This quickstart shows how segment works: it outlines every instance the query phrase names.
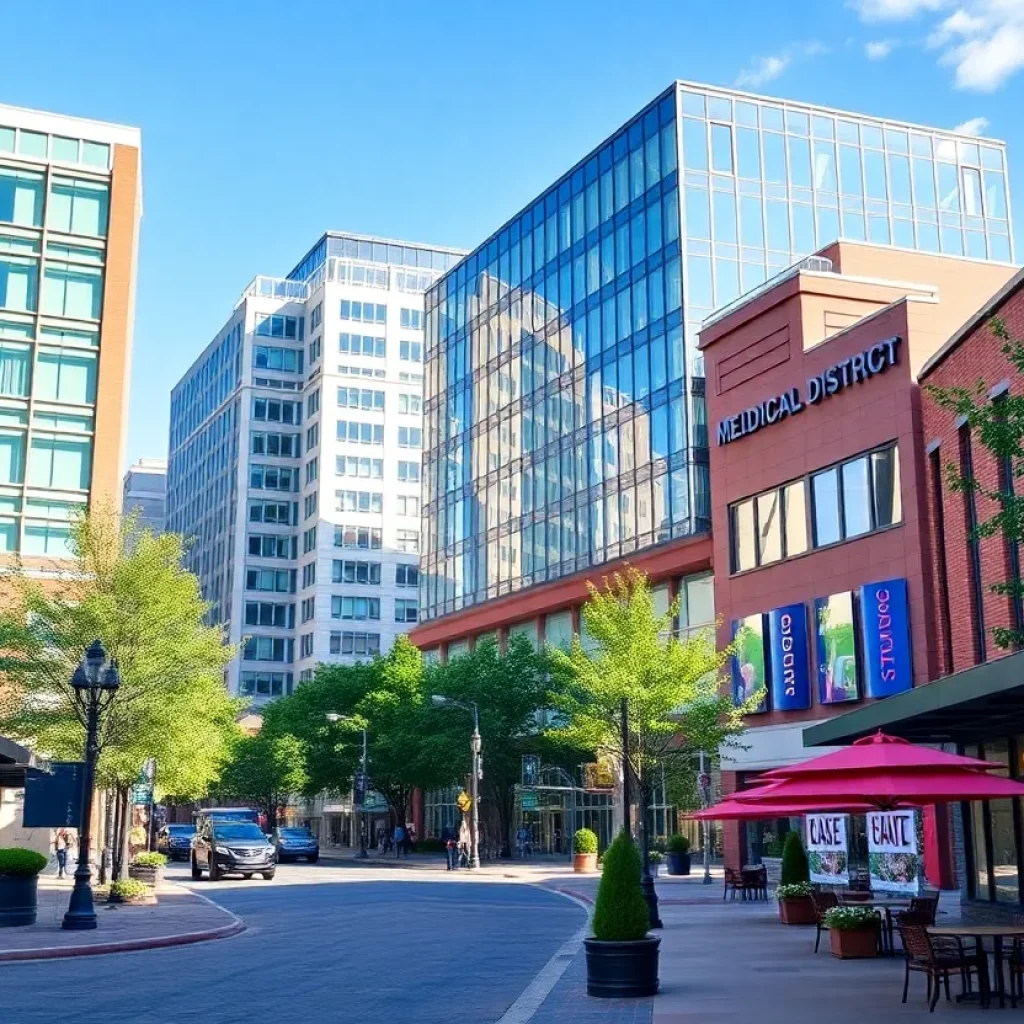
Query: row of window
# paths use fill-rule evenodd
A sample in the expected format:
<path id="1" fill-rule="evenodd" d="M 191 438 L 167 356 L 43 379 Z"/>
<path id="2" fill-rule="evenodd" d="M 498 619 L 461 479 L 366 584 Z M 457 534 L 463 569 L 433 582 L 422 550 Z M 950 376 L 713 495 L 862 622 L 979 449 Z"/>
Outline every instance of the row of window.
<path id="1" fill-rule="evenodd" d="M 242 660 L 247 661 L 276 662 L 292 663 L 294 659 L 294 641 L 289 638 L 285 638 L 261 636 L 248 637 L 243 646 L 242 653 Z"/>
<path id="2" fill-rule="evenodd" d="M 46 227 L 53 232 L 100 237 L 106 236 L 109 206 L 109 188 L 107 184 L 84 179 L 56 177 L 52 181 L 46 213 Z M 8 167 L 0 167 L 0 222 L 27 227 L 41 227 L 43 222 L 44 175 L 40 173 Z"/>
<path id="3" fill-rule="evenodd" d="M 255 368 L 299 373 L 303 372 L 303 352 L 299 349 L 289 349 L 278 347 L 255 345 L 253 349 L 253 364 Z"/>
<path id="4" fill-rule="evenodd" d="M 273 490 L 289 492 L 299 490 L 299 468 L 268 466 L 254 464 L 250 466 L 249 483 L 250 488 L 255 489 Z"/>
<path id="5" fill-rule="evenodd" d="M 293 559 L 297 557 L 297 538 L 279 535 L 263 535 L 253 534 L 248 537 L 248 553 L 252 556 L 267 558 Z"/>
<path id="6" fill-rule="evenodd" d="M 386 356 L 386 342 L 384 337 L 380 337 L 347 333 L 341 333 L 339 337 L 339 352 L 342 354 L 383 358 Z"/>
<path id="7" fill-rule="evenodd" d="M 245 603 L 245 625 L 268 626 L 280 628 L 294 628 L 295 622 L 295 609 L 292 603 L 283 604 L 274 602 L 249 601 Z"/>
<path id="8" fill-rule="evenodd" d="M 103 289 L 103 269 L 99 268 L 48 260 L 43 271 L 42 303 L 39 302 L 39 260 L 37 255 L 25 256 L 0 252 L 0 307 L 21 312 L 34 312 L 38 309 L 46 315 L 83 320 L 99 320 Z M 6 241 L 17 247 L 24 245 L 38 248 L 36 243 L 0 238 L 0 250 L 7 248 Z"/>
<path id="9" fill-rule="evenodd" d="M 0 395 L 15 397 L 28 397 L 30 390 L 36 400 L 82 405 L 93 404 L 96 399 L 97 357 L 95 353 L 69 348 L 38 347 L 33 371 L 31 346 L 9 341 L 0 343 Z M 30 386 L 30 379 L 34 373 L 34 386 Z"/>
<path id="10" fill-rule="evenodd" d="M 385 395 L 383 391 L 351 387 L 338 387 L 337 392 L 337 403 L 340 408 L 345 408 L 367 410 L 385 410 Z"/>
<path id="11" fill-rule="evenodd" d="M 253 419 L 258 421 L 275 422 L 291 425 L 300 425 L 302 418 L 302 403 L 295 401 L 260 398 L 254 398 L 253 403 Z"/>
<path id="12" fill-rule="evenodd" d="M 373 424 L 363 422 L 338 420 L 336 429 L 337 440 L 354 443 L 378 445 L 384 445 L 384 426 L 380 424 Z"/>
<path id="13" fill-rule="evenodd" d="M 244 671 L 239 673 L 239 693 L 245 695 L 278 696 L 286 695 L 291 693 L 293 684 L 292 673 L 262 672 Z"/>
<path id="14" fill-rule="evenodd" d="M 417 329 L 422 329 L 424 325 L 424 314 L 422 310 L 418 309 L 414 309 L 402 308 L 400 312 L 400 325 L 402 328 Z"/>
<path id="15" fill-rule="evenodd" d="M 282 525 L 296 525 L 298 521 L 298 507 L 296 502 L 281 502 L 257 499 L 252 499 L 248 503 L 249 522 Z"/>
<path id="16" fill-rule="evenodd" d="M 263 432 L 251 432 L 251 439 L 250 452 L 254 454 L 281 457 L 298 457 L 301 453 L 300 434 L 267 433 Z"/>
<path id="17" fill-rule="evenodd" d="M 331 600 L 331 618 L 359 621 L 380 621 L 380 599 L 367 597 L 333 596 Z M 394 602 L 394 621 L 403 624 L 418 622 L 418 604 L 416 599 L 406 599 L 396 598 Z"/>
<path id="18" fill-rule="evenodd" d="M 380 633 L 343 632 L 331 632 L 329 638 L 329 649 L 331 654 L 365 655 L 370 656 L 380 653 Z"/>
<path id="19" fill-rule="evenodd" d="M 375 479 L 383 479 L 383 460 L 351 456 L 336 456 L 336 475 Z"/>
<path id="20" fill-rule="evenodd" d="M 898 448 L 894 443 L 731 505 L 729 511 L 733 572 L 740 572 L 805 553 L 809 547 L 820 548 L 858 537 L 899 523 L 902 517 Z"/>
<path id="21" fill-rule="evenodd" d="M 340 315 L 342 319 L 364 322 L 382 324 L 386 323 L 387 307 L 382 304 L 345 300 L 341 301 Z"/>
<path id="22" fill-rule="evenodd" d="M 399 394 L 399 414 L 422 414 L 422 398 L 420 395 L 405 393 Z"/>
<path id="23" fill-rule="evenodd" d="M 257 313 L 255 317 L 254 333 L 258 336 L 284 338 L 300 341 L 304 341 L 304 318 L 277 314 L 267 314 Z"/>

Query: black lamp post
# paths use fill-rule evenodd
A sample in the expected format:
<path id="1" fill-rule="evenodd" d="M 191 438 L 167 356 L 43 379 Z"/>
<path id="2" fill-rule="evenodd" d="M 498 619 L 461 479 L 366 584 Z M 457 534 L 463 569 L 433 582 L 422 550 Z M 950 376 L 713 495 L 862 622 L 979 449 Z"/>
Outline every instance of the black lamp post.
<path id="1" fill-rule="evenodd" d="M 432 695 L 432 705 L 439 707 L 453 707 L 472 712 L 473 718 L 473 731 L 470 738 L 471 760 L 470 792 L 471 806 L 471 848 L 469 869 L 480 869 L 479 845 L 480 841 L 479 818 L 479 783 L 482 777 L 481 740 L 479 725 L 478 705 L 471 701 L 460 701 L 440 695 Z"/>
<path id="2" fill-rule="evenodd" d="M 95 769 L 99 751 L 99 728 L 101 716 L 110 705 L 120 685 L 120 679 L 116 662 L 107 660 L 105 649 L 99 640 L 95 640 L 88 648 L 82 661 L 76 669 L 71 680 L 76 707 L 86 726 L 85 767 L 83 782 L 78 862 L 74 876 L 74 886 L 67 911 L 63 919 L 62 928 L 69 930 L 88 930 L 97 928 L 97 920 L 93 904 L 89 855 Z"/>
<path id="3" fill-rule="evenodd" d="M 642 866 L 641 887 L 643 896 L 648 908 L 649 926 L 653 929 L 662 927 L 658 905 L 658 899 L 653 879 L 650 873 L 650 839 L 648 822 L 649 804 L 649 775 L 645 766 L 641 765 L 637 780 L 638 785 L 639 807 L 638 823 L 641 845 Z M 630 829 L 630 797 L 629 774 L 631 769 L 630 758 L 630 736 L 628 699 L 623 697 L 621 705 L 621 722 L 623 753 L 623 788 L 624 826 L 628 834 Z"/>

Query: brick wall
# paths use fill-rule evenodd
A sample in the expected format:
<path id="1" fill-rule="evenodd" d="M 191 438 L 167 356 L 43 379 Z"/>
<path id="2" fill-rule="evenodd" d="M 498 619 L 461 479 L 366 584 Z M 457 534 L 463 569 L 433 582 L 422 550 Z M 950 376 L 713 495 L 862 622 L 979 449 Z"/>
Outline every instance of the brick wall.
<path id="1" fill-rule="evenodd" d="M 1010 392 L 1018 396 L 1024 389 L 1024 380 L 1001 351 L 1003 345 L 992 333 L 986 322 L 977 327 L 923 379 L 922 411 L 924 444 L 934 449 L 936 441 L 941 473 L 942 529 L 948 586 L 943 586 L 939 573 L 939 513 L 934 476 L 934 460 L 930 460 L 927 513 L 933 546 L 932 580 L 935 602 L 934 630 L 939 652 L 941 673 L 961 670 L 978 663 L 978 640 L 965 495 L 952 491 L 946 477 L 948 464 L 960 465 L 960 444 L 955 413 L 940 407 L 927 390 L 927 384 L 940 387 L 969 386 L 982 380 L 987 391 L 1008 380 Z M 1011 599 L 988 591 L 991 584 L 1010 578 L 1008 547 L 1001 534 L 980 541 L 981 578 L 986 660 L 1008 653 L 996 647 L 990 633 L 994 626 L 1013 626 Z M 1000 478 L 998 463 L 975 437 L 971 445 L 974 474 L 985 488 L 998 491 Z M 1024 339 L 1024 288 L 1020 288 L 1005 301 L 996 314 L 1005 321 L 1012 337 Z M 978 522 L 983 522 L 994 513 L 996 504 L 976 494 Z M 951 647 L 952 665 L 943 663 Z M 944 611 L 948 607 L 949 637 Z"/>

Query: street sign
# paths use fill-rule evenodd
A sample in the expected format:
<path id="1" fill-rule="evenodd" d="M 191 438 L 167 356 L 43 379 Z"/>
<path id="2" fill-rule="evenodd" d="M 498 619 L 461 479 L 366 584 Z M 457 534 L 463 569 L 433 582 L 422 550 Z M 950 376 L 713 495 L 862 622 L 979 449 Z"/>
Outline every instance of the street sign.
<path id="1" fill-rule="evenodd" d="M 463 790 L 458 795 L 456 801 L 457 805 L 462 812 L 465 813 L 469 811 L 472 805 L 472 798 Z"/>
<path id="2" fill-rule="evenodd" d="M 80 828 L 82 794 L 85 766 L 82 762 L 53 762 L 49 772 L 26 771 L 23 826 L 27 828 Z"/>
<path id="3" fill-rule="evenodd" d="M 151 803 L 153 799 L 153 789 L 151 784 L 147 782 L 137 783 L 132 786 L 132 803 L 136 805 L 147 805 Z"/>
<path id="4" fill-rule="evenodd" d="M 372 790 L 368 790 L 361 808 L 365 812 L 377 812 L 387 810 L 389 806 L 385 797 L 377 791 Z"/>
<path id="5" fill-rule="evenodd" d="M 538 796 L 536 792 L 521 792 L 521 807 L 523 811 L 534 811 L 538 809 Z"/>

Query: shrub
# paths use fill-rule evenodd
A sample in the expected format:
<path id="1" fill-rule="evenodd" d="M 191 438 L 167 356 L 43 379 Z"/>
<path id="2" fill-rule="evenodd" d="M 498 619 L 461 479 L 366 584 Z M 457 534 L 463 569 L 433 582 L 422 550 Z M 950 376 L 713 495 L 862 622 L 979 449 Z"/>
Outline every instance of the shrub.
<path id="1" fill-rule="evenodd" d="M 657 849 L 652 849 L 649 854 L 649 861 L 653 864 L 661 864 L 664 860 L 664 856 L 663 852 Z"/>
<path id="2" fill-rule="evenodd" d="M 12 848 L 0 849 L 0 876 L 10 876 L 29 877 L 37 875 L 43 870 L 48 862 L 48 858 L 42 854 L 30 849 L 16 847 Z"/>
<path id="3" fill-rule="evenodd" d="M 109 895 L 123 899 L 133 899 L 144 898 L 150 895 L 152 891 L 151 887 L 138 880 L 129 878 L 112 882 L 109 887 Z"/>
<path id="4" fill-rule="evenodd" d="M 581 828 L 575 833 L 574 840 L 574 852 L 577 854 L 596 854 L 598 851 L 598 839 L 596 834 L 591 830 L 587 828 Z"/>
<path id="5" fill-rule="evenodd" d="M 166 866 L 167 861 L 167 857 L 163 854 L 154 851 L 152 852 L 142 852 L 134 856 L 131 862 L 131 866 L 142 867 L 154 867 L 158 868 Z"/>
<path id="6" fill-rule="evenodd" d="M 667 844 L 667 853 L 683 855 L 689 853 L 691 846 L 691 842 L 688 837 L 680 833 L 674 833 L 669 838 Z"/>
<path id="7" fill-rule="evenodd" d="M 641 888 L 641 861 L 639 852 L 628 833 L 622 830 L 605 853 L 592 923 L 595 938 L 606 941 L 633 941 L 643 939 L 649 930 L 649 913 Z"/>
<path id="8" fill-rule="evenodd" d="M 824 922 L 828 928 L 842 931 L 847 930 L 859 930 L 869 928 L 876 928 L 880 926 L 880 917 L 877 911 L 868 907 L 845 906 L 841 907 L 834 907 L 826 912 Z"/>
<path id="9" fill-rule="evenodd" d="M 805 883 L 809 883 L 810 879 L 808 860 L 801 836 L 798 831 L 791 831 L 787 833 L 782 853 L 782 858 L 780 884 L 787 885 Z"/>
<path id="10" fill-rule="evenodd" d="M 776 896 L 778 900 L 793 899 L 798 898 L 809 897 L 811 893 L 811 887 L 809 883 L 790 883 L 779 885 L 776 890 Z"/>

